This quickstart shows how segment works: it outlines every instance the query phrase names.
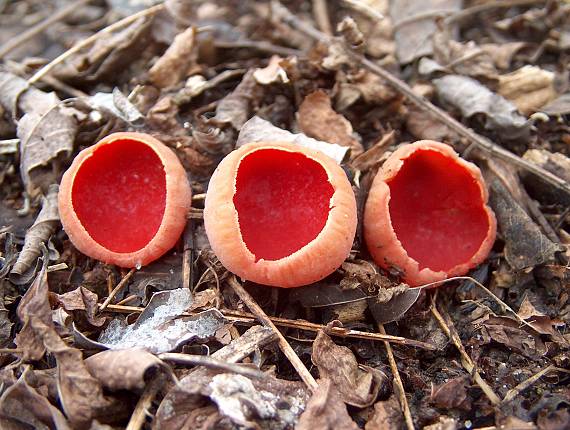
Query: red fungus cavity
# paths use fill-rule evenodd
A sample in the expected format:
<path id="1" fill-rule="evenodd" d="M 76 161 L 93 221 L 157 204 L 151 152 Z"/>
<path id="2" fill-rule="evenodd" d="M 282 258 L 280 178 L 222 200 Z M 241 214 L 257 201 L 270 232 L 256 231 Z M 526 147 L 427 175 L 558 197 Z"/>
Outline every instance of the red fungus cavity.
<path id="1" fill-rule="evenodd" d="M 154 237 L 162 221 L 166 200 L 166 184 L 164 168 L 160 159 L 154 151 L 144 143 L 132 140 L 116 140 L 113 145 L 104 146 L 95 151 L 83 164 L 81 169 L 75 177 L 72 192 L 72 200 L 74 209 L 86 230 L 94 240 L 111 251 L 123 253 L 136 251 L 142 248 Z"/>
<path id="2" fill-rule="evenodd" d="M 460 264 L 467 263 L 480 247 L 487 234 L 488 228 L 488 217 L 484 207 L 479 185 L 470 173 L 453 159 L 439 152 L 430 150 L 418 150 L 408 157 L 394 178 L 387 182 L 390 189 L 390 200 L 389 205 L 391 222 L 397 237 L 410 257 L 418 262 L 420 269 L 427 267 L 435 271 L 446 270 Z"/>
<path id="3" fill-rule="evenodd" d="M 364 234 L 369 251 L 378 264 L 387 269 L 396 269 L 410 285 L 415 286 L 465 274 L 468 270 L 482 262 L 491 250 L 496 234 L 496 219 L 487 204 L 488 194 L 479 169 L 473 164 L 459 158 L 450 146 L 435 141 L 420 141 L 399 148 L 386 160 L 373 182 L 365 208 L 364 219 Z"/>
<path id="4" fill-rule="evenodd" d="M 58 199 L 59 210 L 62 223 L 71 241 L 78 250 L 91 257 L 124 267 L 133 267 L 145 265 L 158 258 L 175 245 L 184 227 L 191 202 L 191 190 L 183 167 L 173 151 L 151 136 L 143 133 L 126 132 L 111 134 L 96 144 L 80 152 L 62 178 Z"/>
<path id="5" fill-rule="evenodd" d="M 338 268 L 349 254 L 356 230 L 356 201 L 350 184 L 343 170 L 330 158 L 321 152 L 289 143 L 277 142 L 258 142 L 244 145 L 224 158 L 217 168 L 210 181 L 205 199 L 204 221 L 210 245 L 221 262 L 227 269 L 245 279 L 267 285 L 283 287 L 297 287 L 321 280 Z"/>
<path id="6" fill-rule="evenodd" d="M 329 205 L 334 189 L 328 180 L 326 172 L 320 164 L 302 154 L 275 149 L 262 149 L 245 156 L 239 165 L 236 183 L 236 192 L 233 199 L 238 215 L 240 230 L 244 241 L 249 250 L 255 255 L 256 259 L 277 260 L 292 254 L 316 238 L 325 225 L 330 209 Z"/>

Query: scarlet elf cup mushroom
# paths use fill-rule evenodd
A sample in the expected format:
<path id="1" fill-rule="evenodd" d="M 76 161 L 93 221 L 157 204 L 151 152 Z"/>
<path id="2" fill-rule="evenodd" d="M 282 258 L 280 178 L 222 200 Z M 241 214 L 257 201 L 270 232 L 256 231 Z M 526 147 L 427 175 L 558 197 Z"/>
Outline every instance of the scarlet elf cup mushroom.
<path id="1" fill-rule="evenodd" d="M 204 219 L 207 234 L 212 248 L 223 265 L 232 272 L 245 279 L 266 285 L 282 287 L 296 287 L 312 283 L 322 279 L 337 269 L 349 254 L 355 234 L 357 221 L 355 197 L 345 173 L 331 158 L 321 152 L 289 143 L 275 142 L 260 142 L 246 144 L 230 154 L 219 164 L 210 181 L 206 195 Z"/>
<path id="2" fill-rule="evenodd" d="M 496 222 L 494 214 L 487 204 L 488 193 L 480 171 L 475 165 L 460 158 L 450 146 L 438 142 L 424 140 L 400 147 L 387 159 L 373 181 L 365 207 L 364 220 L 364 235 L 369 250 L 376 263 L 387 269 L 397 269 L 411 287 L 465 274 L 470 269 L 484 261 L 493 246 L 496 234 Z"/>
<path id="3" fill-rule="evenodd" d="M 75 247 L 88 256 L 123 267 L 143 266 L 158 258 L 174 246 L 183 231 L 191 201 L 191 189 L 184 169 L 174 152 L 158 140 L 144 133 L 124 132 L 109 135 L 94 145 L 80 152 L 63 176 L 58 197 L 60 217 L 64 228 Z"/>

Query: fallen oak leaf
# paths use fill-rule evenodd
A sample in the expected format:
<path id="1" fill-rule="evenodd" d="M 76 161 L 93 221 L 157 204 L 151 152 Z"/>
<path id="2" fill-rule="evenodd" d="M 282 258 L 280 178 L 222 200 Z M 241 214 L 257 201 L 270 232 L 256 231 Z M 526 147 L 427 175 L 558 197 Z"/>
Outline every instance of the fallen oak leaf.
<path id="1" fill-rule="evenodd" d="M 57 198 L 59 186 L 54 184 L 49 187 L 47 196 L 42 199 L 42 207 L 33 225 L 27 230 L 23 247 L 11 271 L 12 282 L 19 284 L 20 279 L 36 262 L 41 253 L 41 246 L 54 234 L 56 229 L 59 224 L 59 218 Z"/>
<path id="2" fill-rule="evenodd" d="M 320 330 L 313 344 L 311 359 L 318 369 L 321 379 L 330 379 L 345 403 L 361 408 L 369 406 L 374 402 L 381 389 L 385 389 L 388 383 L 388 378 L 382 371 L 366 366 L 359 366 L 353 353 L 346 347 L 336 345 L 324 331 Z"/>
<path id="3" fill-rule="evenodd" d="M 326 92 L 319 90 L 306 96 L 299 108 L 297 116 L 299 127 L 302 132 L 309 136 L 322 141 L 333 143 L 350 148 L 351 152 L 351 157 L 355 157 L 363 152 L 362 144 L 354 137 L 352 125 L 345 117 L 337 113 L 333 110 L 331 101 Z"/>
<path id="4" fill-rule="evenodd" d="M 80 286 L 72 291 L 60 295 L 58 294 L 54 294 L 54 298 L 57 303 L 61 305 L 64 310 L 74 315 L 75 320 L 82 318 L 84 322 L 88 323 L 94 327 L 101 327 L 106 321 L 105 317 L 97 315 L 98 309 L 98 295 L 82 286 Z"/>

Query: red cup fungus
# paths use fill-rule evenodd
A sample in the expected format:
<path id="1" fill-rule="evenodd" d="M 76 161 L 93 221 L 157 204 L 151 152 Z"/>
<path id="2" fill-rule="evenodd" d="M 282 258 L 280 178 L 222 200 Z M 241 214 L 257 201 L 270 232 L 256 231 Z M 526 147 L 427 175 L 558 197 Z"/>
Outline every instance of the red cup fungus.
<path id="1" fill-rule="evenodd" d="M 152 136 L 143 133 L 123 132 L 109 135 L 94 145 L 80 152 L 62 178 L 58 199 L 61 222 L 71 241 L 79 251 L 91 257 L 123 267 L 140 267 L 154 261 L 174 246 L 183 231 L 191 203 L 191 189 L 184 169 L 174 152 Z"/>
<path id="2" fill-rule="evenodd" d="M 339 267 L 350 252 L 355 233 L 357 220 L 355 197 L 345 173 L 331 158 L 321 152 L 289 143 L 275 142 L 259 142 L 246 144 L 230 154 L 219 164 L 210 181 L 205 200 L 204 219 L 207 235 L 212 248 L 223 265 L 229 270 L 242 278 L 266 285 L 281 287 L 297 287 L 321 280 Z"/>
<path id="3" fill-rule="evenodd" d="M 480 171 L 475 165 L 460 158 L 450 146 L 434 141 L 424 140 L 400 147 L 387 159 L 373 181 L 365 207 L 364 220 L 364 235 L 369 250 L 376 263 L 385 268 L 397 270 L 411 287 L 462 275 L 486 259 L 493 245 L 496 233 L 496 222 L 494 214 L 487 204 L 488 193 Z"/>

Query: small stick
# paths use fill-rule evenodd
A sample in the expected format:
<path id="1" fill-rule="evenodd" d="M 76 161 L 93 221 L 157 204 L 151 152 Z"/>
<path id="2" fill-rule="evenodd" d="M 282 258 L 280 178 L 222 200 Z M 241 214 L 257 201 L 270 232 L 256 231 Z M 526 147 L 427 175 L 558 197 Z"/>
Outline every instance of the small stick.
<path id="1" fill-rule="evenodd" d="M 102 36 L 127 26 L 134 22 L 139 18 L 151 16 L 164 9 L 164 4 L 162 3 L 126 17 L 106 27 L 87 38 L 81 41 L 66 51 L 44 66 L 39 70 L 27 81 L 28 85 L 34 84 L 40 80 L 58 65 L 66 60 L 73 55 L 94 42 Z"/>
<path id="2" fill-rule="evenodd" d="M 570 183 L 539 166 L 527 161 L 485 138 L 463 124 L 425 98 L 415 93 L 409 85 L 386 70 L 357 52 L 345 47 L 345 51 L 356 63 L 361 65 L 383 79 L 393 88 L 405 96 L 414 104 L 431 115 L 459 135 L 465 138 L 489 157 L 497 157 L 510 163 L 517 167 L 533 173 L 552 185 L 570 194 Z M 334 43 L 338 43 L 338 39 L 334 39 L 317 30 L 312 26 L 302 21 L 294 15 L 277 0 L 272 0 L 272 7 L 273 15 L 292 27 L 323 44 L 330 45 Z"/>
<path id="3" fill-rule="evenodd" d="M 299 50 L 272 44 L 266 41 L 248 40 L 241 40 L 231 41 L 215 40 L 214 43 L 215 47 L 225 49 L 246 48 L 268 53 L 271 54 L 276 54 L 284 57 L 291 56 L 299 56 L 303 53 Z"/>
<path id="4" fill-rule="evenodd" d="M 386 341 L 407 346 L 420 348 L 428 350 L 436 350 L 435 346 L 431 344 L 398 336 L 384 335 L 379 333 L 375 333 L 353 330 L 349 330 L 339 327 L 328 327 L 323 325 L 300 320 L 292 320 L 284 318 L 269 316 L 269 318 L 274 324 L 278 326 L 313 332 L 326 329 L 328 334 L 335 336 L 346 338 L 355 338 L 376 341 Z M 222 314 L 229 320 L 236 323 L 249 324 L 256 324 L 256 317 L 252 314 L 245 312 L 231 310 L 221 309 Z M 106 311 L 126 313 L 140 313 L 145 309 L 141 307 L 116 305 L 111 304 L 107 306 Z M 184 316 L 190 316 L 196 314 L 194 312 L 181 314 Z"/>
<path id="5" fill-rule="evenodd" d="M 231 276 L 228 281 L 229 284 L 240 298 L 246 305 L 256 316 L 259 321 L 264 325 L 271 328 L 277 334 L 277 340 L 281 350 L 289 360 L 303 381 L 313 393 L 318 388 L 318 384 L 285 338 L 275 325 L 256 302 L 252 296 L 247 292 L 234 276 Z"/>
<path id="6" fill-rule="evenodd" d="M 230 363 L 208 356 L 184 354 L 180 353 L 163 353 L 158 355 L 159 359 L 176 363 L 195 366 L 202 366 L 242 375 L 248 377 L 258 379 L 262 379 L 268 377 L 265 373 L 257 369 L 234 363 Z"/>
<path id="7" fill-rule="evenodd" d="M 389 342 L 383 341 L 387 352 L 389 362 L 394 379 L 395 384 L 398 390 L 398 395 L 400 404 L 405 419 L 407 430 L 414 430 L 413 420 L 402 381 L 400 375 L 392 348 Z M 386 335 L 386 332 L 383 324 L 379 324 L 378 327 L 381 334 Z"/>
<path id="8" fill-rule="evenodd" d="M 360 0 L 342 0 L 342 3 L 345 3 L 349 7 L 363 14 L 373 20 L 381 20 L 385 18 L 384 15 L 366 3 Z"/>
<path id="9" fill-rule="evenodd" d="M 464 368 L 472 377 L 489 399 L 493 405 L 498 405 L 501 401 L 484 379 L 480 375 L 476 368 L 474 363 L 466 351 L 460 339 L 458 334 L 450 320 L 448 324 L 442 315 L 437 309 L 435 302 L 435 295 L 431 307 L 431 311 L 442 329 L 454 344 L 461 355 L 461 361 Z"/>
<path id="10" fill-rule="evenodd" d="M 100 305 L 99 310 L 100 312 L 105 310 L 106 307 L 110 304 L 113 299 L 122 288 L 123 288 L 134 273 L 136 269 L 132 268 L 127 274 L 117 285 L 111 292 L 105 301 Z"/>
<path id="11" fill-rule="evenodd" d="M 138 430 L 143 427 L 146 417 L 149 413 L 148 409 L 149 409 L 154 399 L 158 393 L 162 385 L 163 380 L 162 375 L 158 374 L 146 385 L 143 393 L 139 399 L 126 428 L 126 430 Z"/>
<path id="12" fill-rule="evenodd" d="M 193 275 L 192 264 L 194 260 L 194 227 L 195 223 L 193 219 L 189 219 L 184 231 L 183 239 L 184 247 L 183 253 L 182 276 L 183 287 L 192 290 L 193 286 Z"/>
<path id="13" fill-rule="evenodd" d="M 0 354 L 11 354 L 18 355 L 23 353 L 23 351 L 22 349 L 12 348 L 0 348 Z"/>
<path id="14" fill-rule="evenodd" d="M 317 24 L 321 31 L 330 36 L 332 36 L 333 32 L 329 16 L 327 5 L 327 0 L 313 0 L 313 12 L 315 20 Z"/>
<path id="15" fill-rule="evenodd" d="M 0 47 L 0 59 L 6 56 L 10 52 L 45 30 L 53 24 L 64 18 L 75 11 L 79 8 L 89 3 L 92 0 L 79 0 L 68 5 L 57 11 L 46 19 L 34 25 L 22 33 L 12 38 L 7 40 L 5 44 Z"/>
<path id="16" fill-rule="evenodd" d="M 137 299 L 138 297 L 135 295 L 131 295 L 118 302 L 117 301 L 117 305 L 124 305 L 132 301 Z"/>
<path id="17" fill-rule="evenodd" d="M 502 401 L 504 403 L 508 402 L 512 400 L 523 391 L 528 388 L 536 382 L 543 376 L 550 372 L 557 371 L 568 373 L 570 373 L 570 371 L 565 369 L 558 368 L 554 365 L 550 365 L 545 368 L 537 373 L 533 375 L 510 390 L 506 394 Z"/>

